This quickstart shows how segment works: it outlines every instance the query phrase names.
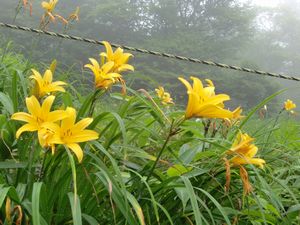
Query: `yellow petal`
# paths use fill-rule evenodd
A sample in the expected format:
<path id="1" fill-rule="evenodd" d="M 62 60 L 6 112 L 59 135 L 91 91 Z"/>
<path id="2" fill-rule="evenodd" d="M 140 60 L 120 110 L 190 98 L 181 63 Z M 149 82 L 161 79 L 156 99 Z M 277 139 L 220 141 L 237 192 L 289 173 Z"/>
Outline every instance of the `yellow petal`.
<path id="1" fill-rule="evenodd" d="M 12 120 L 16 120 L 26 122 L 31 123 L 35 121 L 33 117 L 29 114 L 24 112 L 16 112 L 18 113 L 14 113 L 11 117 Z"/>
<path id="2" fill-rule="evenodd" d="M 53 83 L 51 84 L 47 87 L 47 91 L 48 93 L 53 92 L 65 92 L 65 89 L 63 87 L 56 85 Z"/>
<path id="3" fill-rule="evenodd" d="M 40 116 L 41 109 L 40 104 L 35 96 L 30 96 L 32 97 L 26 98 L 26 104 L 27 108 L 31 115 L 36 116 Z"/>
<path id="4" fill-rule="evenodd" d="M 199 79 L 195 77 L 191 77 L 191 78 L 193 81 L 193 91 L 197 92 L 195 93 L 201 95 L 203 94 L 203 85 L 200 79 Z"/>
<path id="5" fill-rule="evenodd" d="M 187 118 L 191 118 L 191 117 L 195 116 L 195 110 L 198 106 L 199 104 L 199 97 L 196 93 L 192 92 L 190 92 L 188 96 L 189 96 L 188 103 L 187 105 L 185 117 Z"/>
<path id="6" fill-rule="evenodd" d="M 63 86 L 68 84 L 62 81 L 55 81 L 57 82 L 52 82 L 52 85 L 57 86 Z"/>
<path id="7" fill-rule="evenodd" d="M 104 74 L 106 74 L 113 68 L 114 64 L 115 63 L 111 61 L 106 63 L 101 67 L 101 68 Z"/>
<path id="8" fill-rule="evenodd" d="M 64 131 L 65 130 L 69 129 L 74 126 L 76 119 L 76 111 L 75 109 L 71 107 L 67 107 L 66 111 L 67 115 L 68 116 L 64 118 L 61 123 L 61 127 Z"/>
<path id="9" fill-rule="evenodd" d="M 254 158 L 242 157 L 244 158 L 239 157 L 235 157 L 230 160 L 234 165 L 239 165 L 250 164 L 257 165 L 261 168 L 263 168 L 264 164 L 265 164 L 265 160 L 258 158 Z"/>
<path id="10" fill-rule="evenodd" d="M 123 53 L 123 49 L 122 52 L 121 51 L 120 54 L 115 56 L 117 60 L 117 63 L 118 65 L 125 64 L 129 61 L 129 58 L 133 56 L 132 54 L 128 53 Z M 114 54 L 119 53 L 119 52 L 118 52 L 117 52 Z"/>
<path id="11" fill-rule="evenodd" d="M 110 59 L 113 55 L 113 51 L 111 45 L 106 41 L 101 42 L 103 43 L 106 49 L 108 59 L 109 58 Z"/>
<path id="12" fill-rule="evenodd" d="M 52 83 L 52 80 L 53 78 L 51 70 L 46 70 L 45 74 L 44 75 L 43 79 L 46 84 L 48 84 Z"/>
<path id="13" fill-rule="evenodd" d="M 44 101 L 42 104 L 42 116 L 46 116 L 50 111 L 50 110 L 55 99 L 55 96 L 51 95 L 52 96 L 48 96 Z"/>
<path id="14" fill-rule="evenodd" d="M 246 158 L 247 157 L 253 158 L 256 154 L 258 150 L 258 149 L 255 145 L 251 145 L 250 144 L 249 149 L 245 154 Z"/>
<path id="15" fill-rule="evenodd" d="M 213 80 L 207 79 L 204 80 L 206 81 L 208 86 L 210 87 L 214 87 L 214 85 L 212 81 Z"/>
<path id="16" fill-rule="evenodd" d="M 230 96 L 229 96 L 225 94 L 219 94 L 217 95 L 216 95 L 208 99 L 207 98 L 206 104 L 210 104 L 217 105 L 224 102 L 225 101 L 230 100 Z"/>
<path id="17" fill-rule="evenodd" d="M 96 132 L 92 130 L 82 130 L 80 133 L 72 135 L 73 136 L 67 137 L 67 142 L 70 143 L 78 143 L 85 142 L 98 139 L 99 138 L 99 134 Z"/>
<path id="18" fill-rule="evenodd" d="M 49 122 L 54 122 L 65 119 L 65 118 L 69 116 L 68 112 L 67 114 L 66 111 L 62 110 L 57 110 L 50 112 L 47 116 L 46 121 Z"/>
<path id="19" fill-rule="evenodd" d="M 33 132 L 33 131 L 37 131 L 39 128 L 39 127 L 32 124 L 26 124 L 24 125 L 17 130 L 16 135 L 17 140 L 21 134 L 26 131 Z"/>
<path id="20" fill-rule="evenodd" d="M 73 128 L 75 130 L 83 130 L 87 127 L 93 122 L 93 118 L 85 118 L 83 119 L 78 122 L 77 122 Z"/>
<path id="21" fill-rule="evenodd" d="M 80 164 L 82 162 L 83 156 L 83 152 L 81 148 L 78 144 L 74 143 L 70 144 L 67 144 L 67 147 L 71 149 L 73 151 L 77 158 Z"/>
<path id="22" fill-rule="evenodd" d="M 35 79 L 38 83 L 39 86 L 41 87 L 43 83 L 43 79 L 40 73 L 37 71 L 33 69 L 30 70 L 33 72 L 33 75 L 30 76 L 31 79 Z"/>
<path id="23" fill-rule="evenodd" d="M 181 77 L 177 78 L 186 86 L 187 90 L 187 91 L 191 91 L 192 89 L 192 87 L 188 81 Z"/>
<path id="24" fill-rule="evenodd" d="M 195 109 L 194 116 L 195 116 L 207 118 L 232 118 L 233 116 L 232 112 L 228 110 L 223 109 L 215 105 L 205 105 L 203 106 L 202 106 L 196 110 Z"/>
<path id="25" fill-rule="evenodd" d="M 49 10 L 51 8 L 50 4 L 44 1 L 41 3 L 41 4 L 44 9 Z"/>
<path id="26" fill-rule="evenodd" d="M 134 71 L 134 67 L 132 65 L 126 64 L 124 64 L 118 67 L 118 72 L 129 71 L 127 70 L 131 71 Z"/>

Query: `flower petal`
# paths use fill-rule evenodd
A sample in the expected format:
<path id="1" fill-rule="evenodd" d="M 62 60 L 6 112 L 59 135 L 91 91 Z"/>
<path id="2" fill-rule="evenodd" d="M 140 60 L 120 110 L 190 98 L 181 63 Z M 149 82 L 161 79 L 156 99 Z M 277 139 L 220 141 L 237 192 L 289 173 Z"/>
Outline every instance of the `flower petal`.
<path id="1" fill-rule="evenodd" d="M 67 109 L 65 110 L 67 114 L 67 117 L 64 118 L 61 123 L 61 129 L 64 130 L 70 129 L 74 126 L 76 119 L 76 111 L 75 109 L 71 107 L 67 107 Z"/>
<path id="2" fill-rule="evenodd" d="M 110 46 L 109 42 L 105 41 L 101 42 L 103 43 L 106 49 L 107 54 L 107 58 L 110 59 L 113 57 L 113 51 L 111 45 Z"/>
<path id="3" fill-rule="evenodd" d="M 41 108 L 40 104 L 35 96 L 30 96 L 32 97 L 27 97 L 26 100 L 26 105 L 28 110 L 32 116 L 34 116 L 39 117 L 41 112 Z"/>
<path id="4" fill-rule="evenodd" d="M 26 124 L 24 125 L 17 130 L 16 135 L 17 140 L 21 134 L 26 131 L 33 132 L 33 131 L 37 131 L 39 128 L 39 127 L 32 124 Z"/>
<path id="5" fill-rule="evenodd" d="M 56 110 L 54 111 L 53 111 L 49 113 L 48 114 L 46 119 L 45 122 L 47 121 L 48 122 L 54 122 L 65 119 L 65 118 L 69 116 L 68 112 L 67 114 L 65 110 Z"/>
<path id="6" fill-rule="evenodd" d="M 76 156 L 80 164 L 82 162 L 83 156 L 83 152 L 81 148 L 78 144 L 74 143 L 70 144 L 65 145 L 72 150 Z"/>
<path id="7" fill-rule="evenodd" d="M 48 96 L 44 101 L 42 105 L 42 113 L 41 111 L 42 115 L 40 115 L 44 118 L 49 114 L 50 110 L 55 99 L 55 96 L 51 95 L 52 96 Z"/>
<path id="8" fill-rule="evenodd" d="M 31 117 L 33 116 L 29 114 L 24 112 L 16 112 L 18 113 L 14 113 L 11 117 L 12 120 L 16 120 L 25 122 L 30 123 L 34 122 L 35 121 L 33 117 Z"/>
<path id="9" fill-rule="evenodd" d="M 72 136 L 66 137 L 68 143 L 78 143 L 85 142 L 98 139 L 99 138 L 99 134 L 95 131 L 91 130 L 82 130 L 84 131 L 80 131 L 80 133 L 74 134 Z"/>
<path id="10" fill-rule="evenodd" d="M 134 71 L 134 67 L 132 65 L 126 64 L 124 64 L 118 67 L 118 72 L 129 71 L 127 70 L 131 71 Z"/>
<path id="11" fill-rule="evenodd" d="M 46 70 L 45 74 L 44 75 L 43 79 L 46 84 L 48 84 L 52 83 L 53 76 L 51 70 Z"/>
<path id="12" fill-rule="evenodd" d="M 83 130 L 87 127 L 93 122 L 93 118 L 85 118 L 83 119 L 78 122 L 77 122 L 73 128 L 75 130 Z"/>

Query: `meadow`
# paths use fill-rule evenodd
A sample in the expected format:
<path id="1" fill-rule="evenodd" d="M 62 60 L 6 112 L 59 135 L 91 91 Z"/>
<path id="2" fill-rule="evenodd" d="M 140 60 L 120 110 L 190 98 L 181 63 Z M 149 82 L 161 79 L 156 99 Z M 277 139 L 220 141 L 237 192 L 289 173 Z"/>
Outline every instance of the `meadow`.
<path id="1" fill-rule="evenodd" d="M 166 225 L 197 224 L 255 225 L 264 224 L 300 224 L 300 144 L 297 106 L 292 99 L 278 103 L 278 99 L 286 90 L 275 92 L 251 109 L 238 107 L 230 109 L 225 105 L 231 100 L 228 94 L 220 92 L 209 75 L 203 80 L 201 75 L 178 74 L 177 82 L 185 91 L 183 100 L 171 97 L 178 91 L 161 85 L 154 89 L 133 88 L 126 84 L 128 75 L 135 70 L 133 55 L 120 48 L 112 49 L 109 42 L 103 42 L 104 47 L 97 58 L 89 58 L 83 67 L 86 77 L 78 71 L 57 69 L 63 62 L 54 60 L 50 63 L 32 62 L 24 56 L 13 51 L 8 44 L 0 50 L 0 204 L 0 224 L 35 225 L 91 224 Z M 41 25 L 46 27 L 53 19 L 48 11 Z M 83 77 L 75 82 L 73 77 Z"/>

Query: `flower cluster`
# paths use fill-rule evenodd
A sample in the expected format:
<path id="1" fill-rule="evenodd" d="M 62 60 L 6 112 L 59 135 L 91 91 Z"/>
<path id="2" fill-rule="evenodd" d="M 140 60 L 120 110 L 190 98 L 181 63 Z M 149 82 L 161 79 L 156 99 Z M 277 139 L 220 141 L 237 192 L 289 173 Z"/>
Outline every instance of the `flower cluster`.
<path id="1" fill-rule="evenodd" d="M 52 82 L 52 72 L 53 68 L 46 71 L 43 77 L 41 76 L 39 72 L 33 69 L 33 74 L 29 77 L 35 81 L 34 94 L 26 99 L 26 106 L 29 113 L 21 112 L 14 113 L 11 117 L 11 119 L 25 122 L 27 123 L 19 128 L 16 133 L 16 138 L 19 138 L 22 133 L 26 131 L 33 132 L 37 132 L 40 145 L 44 148 L 51 148 L 54 155 L 55 149 L 55 145 L 60 144 L 65 145 L 73 151 L 77 157 L 79 162 L 81 162 L 83 157 L 83 151 L 78 143 L 84 142 L 97 139 L 99 135 L 94 131 L 85 129 L 92 123 L 93 118 L 85 118 L 76 123 L 76 111 L 74 108 L 68 107 L 64 110 L 51 110 L 53 104 L 55 99 L 55 95 L 48 95 L 54 92 L 65 92 L 65 90 L 62 86 L 67 84 L 61 81 Z M 38 99 L 42 101 L 41 105 Z M 42 100 L 45 95 L 46 97 Z"/>
<path id="2" fill-rule="evenodd" d="M 103 43 L 106 49 L 106 52 L 100 52 L 100 64 L 96 59 L 92 58 L 89 59 L 92 64 L 86 64 L 85 67 L 90 69 L 94 73 L 95 87 L 98 89 L 102 89 L 106 90 L 110 88 L 113 84 L 117 83 L 121 83 L 123 88 L 123 94 L 126 91 L 125 82 L 122 77 L 121 72 L 130 71 L 134 71 L 134 67 L 127 63 L 132 55 L 132 54 L 123 52 L 123 49 L 119 48 L 113 51 L 111 46 L 108 42 L 104 41 Z"/>
<path id="3" fill-rule="evenodd" d="M 41 4 L 41 5 L 45 12 L 44 13 L 42 17 L 40 27 L 42 28 L 46 28 L 47 25 L 51 22 L 55 23 L 57 18 L 65 25 L 72 21 L 76 20 L 77 22 L 79 19 L 79 12 L 80 10 L 78 6 L 75 11 L 69 15 L 70 16 L 66 19 L 62 16 L 54 12 L 55 9 L 58 2 L 58 0 L 49 0 L 48 2 L 44 1 Z"/>

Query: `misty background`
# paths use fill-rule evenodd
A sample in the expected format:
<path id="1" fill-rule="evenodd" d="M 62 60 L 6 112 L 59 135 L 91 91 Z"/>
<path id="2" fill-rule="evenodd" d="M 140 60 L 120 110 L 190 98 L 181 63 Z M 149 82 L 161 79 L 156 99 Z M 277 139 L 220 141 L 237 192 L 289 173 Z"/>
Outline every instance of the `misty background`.
<path id="1" fill-rule="evenodd" d="M 56 8 L 56 13 L 66 17 L 80 6 L 80 21 L 72 23 L 66 31 L 61 23 L 51 24 L 47 29 L 51 31 L 62 32 L 69 34 L 131 46 L 218 62 L 300 77 L 300 0 L 294 0 L 276 1 L 278 5 L 266 6 L 259 5 L 250 0 L 102 0 L 60 0 Z M 152 90 L 159 85 L 163 84 L 179 103 L 187 91 L 177 79 L 179 75 L 187 78 L 191 75 L 197 76 L 203 80 L 208 78 L 214 81 L 218 93 L 228 93 L 233 100 L 228 105 L 233 108 L 238 105 L 245 107 L 252 107 L 267 97 L 279 90 L 289 88 L 286 92 L 268 105 L 278 110 L 285 98 L 289 98 L 300 105 L 300 82 L 296 82 L 223 69 L 197 64 L 132 52 L 135 56 L 130 62 L 135 68 L 135 72 L 124 75 L 128 85 L 136 88 L 144 88 L 148 90 Z M 100 51 L 105 49 L 101 46 L 50 37 L 31 33 L 0 28 L 0 47 L 4 49 L 8 41 L 13 41 L 14 50 L 36 63 L 50 63 L 54 58 L 58 60 L 60 69 L 70 68 L 71 74 L 69 80 L 76 81 L 79 86 L 83 77 L 93 78 L 88 70 L 83 69 L 83 65 L 87 63 L 89 57 L 97 58 Z M 29 16 L 29 9 L 16 11 L 19 0 L 0 0 L 0 21 L 6 23 L 13 23 L 24 26 L 38 28 L 43 11 L 40 5 L 42 1 L 33 0 L 33 15 Z"/>

